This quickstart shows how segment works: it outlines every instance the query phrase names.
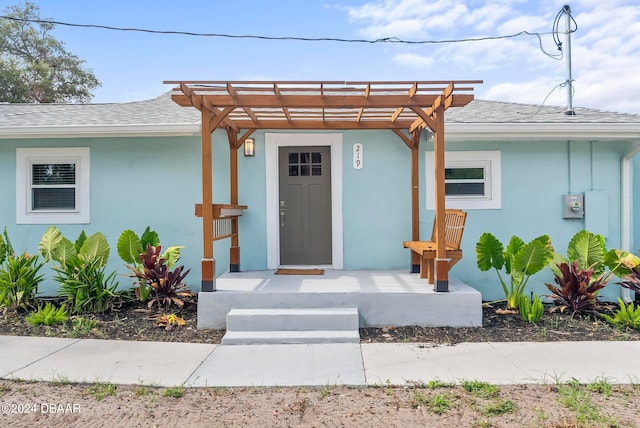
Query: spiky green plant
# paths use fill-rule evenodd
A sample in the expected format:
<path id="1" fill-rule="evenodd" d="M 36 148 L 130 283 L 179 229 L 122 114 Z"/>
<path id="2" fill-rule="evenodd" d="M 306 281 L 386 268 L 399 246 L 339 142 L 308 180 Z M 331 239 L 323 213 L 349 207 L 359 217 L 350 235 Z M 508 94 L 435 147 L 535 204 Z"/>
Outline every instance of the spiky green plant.
<path id="1" fill-rule="evenodd" d="M 636 306 L 632 301 L 627 306 L 622 299 L 618 299 L 619 305 L 619 309 L 616 310 L 613 317 L 606 314 L 601 315 L 606 321 L 620 328 L 632 328 L 640 331 L 640 305 Z"/>
<path id="2" fill-rule="evenodd" d="M 67 320 L 67 310 L 65 305 L 63 303 L 59 308 L 49 302 L 47 302 L 44 307 L 39 307 L 37 311 L 33 312 L 25 318 L 28 323 L 35 326 L 40 325 L 50 326 L 63 323 Z"/>
<path id="3" fill-rule="evenodd" d="M 519 312 L 523 320 L 524 320 L 530 323 L 536 323 L 541 319 L 544 312 L 544 306 L 542 301 L 538 295 L 534 295 L 532 300 L 527 296 L 523 294 L 520 298 L 518 305 Z"/>
<path id="4" fill-rule="evenodd" d="M 25 252 L 18 256 L 14 250 L 5 227 L 3 234 L 0 237 L 0 307 L 4 307 L 7 310 L 29 309 L 35 307 L 35 302 L 39 284 L 44 276 L 38 273 L 45 263 L 39 261 L 38 255 L 34 256 L 30 255 Z"/>

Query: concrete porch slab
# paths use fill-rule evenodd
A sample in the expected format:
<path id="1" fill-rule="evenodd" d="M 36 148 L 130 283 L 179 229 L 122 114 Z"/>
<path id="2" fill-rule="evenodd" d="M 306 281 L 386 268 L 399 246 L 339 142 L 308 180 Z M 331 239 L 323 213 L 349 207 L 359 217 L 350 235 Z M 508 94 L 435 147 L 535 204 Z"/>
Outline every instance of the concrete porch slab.
<path id="1" fill-rule="evenodd" d="M 297 386 L 320 385 L 365 385 L 365 379 L 360 344 L 286 344 L 284 345 L 249 345 L 219 346 L 203 364 L 197 369 L 184 386 L 202 387 L 229 386 Z"/>
<path id="2" fill-rule="evenodd" d="M 348 271 L 327 269 L 324 275 L 275 275 L 275 271 L 255 271 L 224 274 L 216 278 L 216 292 L 200 292 L 198 298 L 198 328 L 224 329 L 226 325 L 225 315 L 232 309 L 245 308 L 357 308 L 360 315 L 360 327 L 406 326 L 410 325 L 433 326 L 469 327 L 482 325 L 482 300 L 480 292 L 454 278 L 449 280 L 449 292 L 439 293 L 433 291 L 433 287 L 418 275 L 399 271 Z"/>

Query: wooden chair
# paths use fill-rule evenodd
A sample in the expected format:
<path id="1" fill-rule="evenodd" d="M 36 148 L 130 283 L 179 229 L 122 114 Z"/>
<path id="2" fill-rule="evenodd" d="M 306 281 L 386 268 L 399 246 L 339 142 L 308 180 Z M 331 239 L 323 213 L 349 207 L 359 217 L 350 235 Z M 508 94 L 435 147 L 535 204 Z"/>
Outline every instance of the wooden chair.
<path id="1" fill-rule="evenodd" d="M 462 257 L 462 251 L 460 247 L 462 237 L 467 213 L 461 210 L 453 209 L 447 209 L 445 212 L 445 234 L 446 256 L 449 260 L 448 269 L 451 269 Z M 427 278 L 429 284 L 434 282 L 434 263 L 436 255 L 436 224 L 434 223 L 431 237 L 431 241 L 404 241 L 403 246 L 410 249 L 420 257 L 420 278 Z"/>

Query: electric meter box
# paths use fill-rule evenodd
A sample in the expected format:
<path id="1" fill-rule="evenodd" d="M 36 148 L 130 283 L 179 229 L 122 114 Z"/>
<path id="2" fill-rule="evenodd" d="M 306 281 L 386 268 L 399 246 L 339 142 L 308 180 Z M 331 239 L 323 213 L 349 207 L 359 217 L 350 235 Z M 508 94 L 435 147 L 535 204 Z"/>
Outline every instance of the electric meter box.
<path id="1" fill-rule="evenodd" d="M 563 196 L 563 218 L 567 219 L 584 218 L 584 194 L 567 194 Z"/>

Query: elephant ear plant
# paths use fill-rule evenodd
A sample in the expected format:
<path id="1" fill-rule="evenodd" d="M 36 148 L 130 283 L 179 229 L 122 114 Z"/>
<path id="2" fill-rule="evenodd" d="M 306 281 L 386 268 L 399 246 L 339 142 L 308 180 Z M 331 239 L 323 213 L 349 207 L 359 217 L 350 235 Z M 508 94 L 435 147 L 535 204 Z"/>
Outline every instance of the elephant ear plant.
<path id="1" fill-rule="evenodd" d="M 504 292 L 508 308 L 517 310 L 520 297 L 523 293 L 530 277 L 543 269 L 553 260 L 553 248 L 548 235 L 542 235 L 527 243 L 517 236 L 512 236 L 506 248 L 496 237 L 487 231 L 481 235 L 476 245 L 477 265 L 481 271 L 495 270 Z M 502 268 L 509 279 L 507 283 L 501 273 Z"/>
<path id="2" fill-rule="evenodd" d="M 74 243 L 65 237 L 55 226 L 51 226 L 44 234 L 39 245 L 40 252 L 44 258 L 54 262 L 55 280 L 61 285 L 58 294 L 66 299 L 69 311 L 76 314 L 109 311 L 118 301 L 128 298 L 128 291 L 117 291 L 118 283 L 114 280 L 116 272 L 106 273 L 106 265 L 110 251 L 108 243 L 103 234 L 99 232 L 89 236 L 82 232 Z"/>

